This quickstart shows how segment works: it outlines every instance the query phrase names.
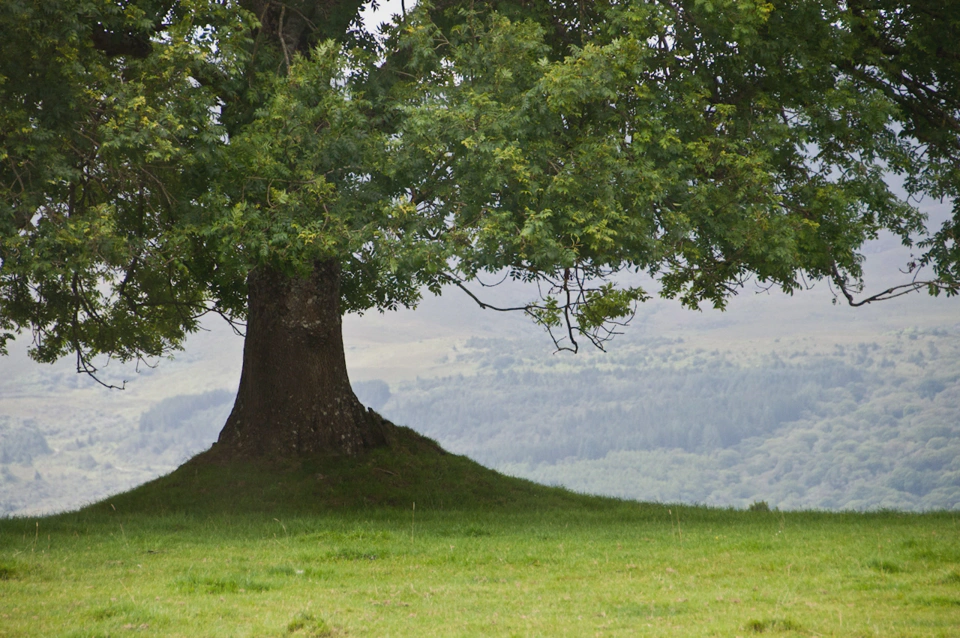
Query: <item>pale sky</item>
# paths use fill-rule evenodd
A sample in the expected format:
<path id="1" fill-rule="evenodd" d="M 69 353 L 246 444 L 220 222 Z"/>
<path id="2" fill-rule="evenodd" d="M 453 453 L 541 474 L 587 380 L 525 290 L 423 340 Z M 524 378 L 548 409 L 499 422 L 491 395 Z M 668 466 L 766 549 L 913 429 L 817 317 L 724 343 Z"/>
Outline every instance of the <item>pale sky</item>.
<path id="1" fill-rule="evenodd" d="M 400 14 L 403 4 L 407 11 L 411 10 L 416 4 L 416 0 L 379 0 L 377 9 L 373 10 L 369 4 L 360 12 L 368 31 L 375 32 L 377 28 L 385 22 L 389 22 L 392 16 Z"/>

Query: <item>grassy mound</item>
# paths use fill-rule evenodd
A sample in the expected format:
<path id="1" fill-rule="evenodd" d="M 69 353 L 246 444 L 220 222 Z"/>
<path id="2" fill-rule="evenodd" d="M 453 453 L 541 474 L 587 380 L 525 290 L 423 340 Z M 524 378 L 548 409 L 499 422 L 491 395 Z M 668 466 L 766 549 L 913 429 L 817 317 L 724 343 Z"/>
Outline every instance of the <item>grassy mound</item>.
<path id="1" fill-rule="evenodd" d="M 356 458 L 325 457 L 283 462 L 229 460 L 212 451 L 195 458 L 170 475 L 77 512 L 41 519 L 0 519 L 0 636 L 158 636 L 250 637 L 325 636 L 656 636 L 666 638 L 712 636 L 955 636 L 960 622 L 960 541 L 955 514 L 850 513 L 742 511 L 631 502 L 584 496 L 500 475 L 461 457 L 445 453 L 433 441 L 398 427 L 394 445 Z"/>
<path id="2" fill-rule="evenodd" d="M 384 508 L 425 509 L 438 510 L 471 510 L 506 509 L 522 511 L 576 507 L 600 507 L 613 500 L 575 494 L 567 490 L 542 486 L 529 481 L 505 476 L 463 457 L 447 453 L 435 442 L 405 427 L 395 427 L 392 446 L 370 451 L 360 457 L 320 456 L 289 460 L 228 458 L 213 449 L 195 457 L 172 473 L 88 507 L 82 512 L 95 515 L 102 513 L 200 514 L 241 513 L 277 516 L 286 514 L 307 515 L 332 511 Z"/>

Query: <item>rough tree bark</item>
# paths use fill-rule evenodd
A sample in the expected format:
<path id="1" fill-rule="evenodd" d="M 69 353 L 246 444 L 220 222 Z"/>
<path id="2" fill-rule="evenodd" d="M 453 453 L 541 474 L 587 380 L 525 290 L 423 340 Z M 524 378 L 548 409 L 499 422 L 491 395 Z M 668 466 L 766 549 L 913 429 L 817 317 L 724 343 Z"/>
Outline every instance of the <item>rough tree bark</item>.
<path id="1" fill-rule="evenodd" d="M 231 455 L 291 457 L 318 454 L 355 455 L 388 442 L 391 425 L 359 402 L 351 388 L 346 367 L 341 329 L 340 292 L 340 266 L 335 260 L 316 264 L 310 276 L 304 279 L 292 278 L 265 268 L 254 271 L 248 279 L 248 318 L 240 384 L 234 408 L 219 437 L 217 451 Z"/>

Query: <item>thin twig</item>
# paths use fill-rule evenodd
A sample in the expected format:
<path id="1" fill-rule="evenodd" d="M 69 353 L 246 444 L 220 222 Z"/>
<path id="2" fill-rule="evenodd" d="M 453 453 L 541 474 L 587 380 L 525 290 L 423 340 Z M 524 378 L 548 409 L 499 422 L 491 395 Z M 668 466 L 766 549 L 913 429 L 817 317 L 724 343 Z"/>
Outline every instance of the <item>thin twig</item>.
<path id="1" fill-rule="evenodd" d="M 287 71 L 289 73 L 291 64 L 290 63 L 290 59 L 286 44 L 285 37 L 283 30 L 283 22 L 286 9 L 286 4 L 281 5 L 281 10 L 278 22 L 278 35 L 284 55 Z"/>

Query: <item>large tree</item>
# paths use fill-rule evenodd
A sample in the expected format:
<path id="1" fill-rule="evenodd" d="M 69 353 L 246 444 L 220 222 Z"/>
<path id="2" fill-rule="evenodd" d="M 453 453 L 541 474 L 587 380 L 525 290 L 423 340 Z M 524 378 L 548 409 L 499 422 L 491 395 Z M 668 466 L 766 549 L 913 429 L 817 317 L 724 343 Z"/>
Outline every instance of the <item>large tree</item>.
<path id="1" fill-rule="evenodd" d="M 390 441 L 390 426 L 358 402 L 348 382 L 341 335 L 341 314 L 415 304 L 423 291 L 464 285 L 487 272 L 530 282 L 534 300 L 521 308 L 550 331 L 557 346 L 575 349 L 583 340 L 600 346 L 648 295 L 619 273 L 644 271 L 660 282 L 660 293 L 695 308 L 706 302 L 720 307 L 749 280 L 791 292 L 811 281 L 829 279 L 855 304 L 861 281 L 861 245 L 886 229 L 921 249 L 915 265 L 933 270 L 933 276 L 868 298 L 883 298 L 916 288 L 952 293 L 958 288 L 957 216 L 928 237 L 922 214 L 890 192 L 884 177 L 900 173 L 910 194 L 956 198 L 960 134 L 957 55 L 945 47 L 960 26 L 960 7 L 935 2 L 690 0 L 583 3 L 548 0 L 423 3 L 379 40 L 361 30 L 358 0 L 11 0 L 0 5 L 0 331 L 0 344 L 26 329 L 34 335 L 33 357 L 48 362 L 73 352 L 80 370 L 95 374 L 94 362 L 104 355 L 125 360 L 156 357 L 177 348 L 207 312 L 246 324 L 241 386 L 218 447 L 233 454 L 353 454 Z"/>

